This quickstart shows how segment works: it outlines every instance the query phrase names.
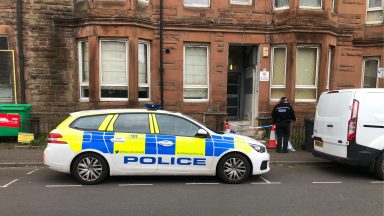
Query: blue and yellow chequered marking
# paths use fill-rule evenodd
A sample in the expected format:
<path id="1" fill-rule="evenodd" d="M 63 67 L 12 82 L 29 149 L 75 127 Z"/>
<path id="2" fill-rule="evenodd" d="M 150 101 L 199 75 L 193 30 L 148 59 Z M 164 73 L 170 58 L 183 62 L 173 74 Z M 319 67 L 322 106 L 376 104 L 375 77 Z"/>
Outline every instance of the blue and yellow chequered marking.
<path id="1" fill-rule="evenodd" d="M 86 149 L 94 149 L 103 153 L 118 154 L 154 155 L 158 154 L 161 155 L 189 156 L 197 156 L 218 157 L 230 150 L 234 149 L 239 150 L 245 153 L 249 153 L 254 149 L 243 139 L 239 138 L 235 138 L 217 135 L 213 135 L 211 140 L 207 138 L 183 137 L 162 135 L 148 134 L 119 133 L 109 132 L 80 132 L 77 134 L 73 134 L 73 141 L 67 141 L 74 152 L 77 152 Z M 175 143 L 175 145 L 167 146 L 157 145 L 158 141 L 169 141 Z M 114 139 L 121 139 L 125 142 L 113 142 Z"/>

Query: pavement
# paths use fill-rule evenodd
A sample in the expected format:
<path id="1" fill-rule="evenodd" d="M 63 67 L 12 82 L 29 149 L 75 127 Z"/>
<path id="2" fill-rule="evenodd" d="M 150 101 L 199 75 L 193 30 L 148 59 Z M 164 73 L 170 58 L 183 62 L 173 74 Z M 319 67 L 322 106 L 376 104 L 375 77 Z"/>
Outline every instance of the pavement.
<path id="1" fill-rule="evenodd" d="M 42 162 L 43 154 L 43 149 L 27 147 L 28 146 L 14 146 L 14 144 L 11 148 L 8 144 L 0 143 L 0 167 L 30 167 L 43 166 L 43 160 Z M 314 157 L 311 152 L 306 151 L 301 149 L 294 152 L 284 153 L 276 153 L 274 149 L 268 149 L 270 156 L 270 164 L 283 164 L 292 165 L 296 164 L 307 165 L 316 165 L 327 164 L 332 163 L 324 159 L 315 157 Z"/>

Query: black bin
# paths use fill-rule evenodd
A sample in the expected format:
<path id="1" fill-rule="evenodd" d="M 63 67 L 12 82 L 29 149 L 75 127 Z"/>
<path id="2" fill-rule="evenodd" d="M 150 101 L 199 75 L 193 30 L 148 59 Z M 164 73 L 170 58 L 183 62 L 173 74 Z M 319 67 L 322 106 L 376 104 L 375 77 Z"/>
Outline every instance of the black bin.
<path id="1" fill-rule="evenodd" d="M 312 152 L 314 148 L 313 143 L 313 137 L 312 139 L 314 124 L 314 119 L 312 118 L 305 118 L 304 121 L 305 133 L 305 137 L 304 150 L 309 151 L 307 152 Z"/>

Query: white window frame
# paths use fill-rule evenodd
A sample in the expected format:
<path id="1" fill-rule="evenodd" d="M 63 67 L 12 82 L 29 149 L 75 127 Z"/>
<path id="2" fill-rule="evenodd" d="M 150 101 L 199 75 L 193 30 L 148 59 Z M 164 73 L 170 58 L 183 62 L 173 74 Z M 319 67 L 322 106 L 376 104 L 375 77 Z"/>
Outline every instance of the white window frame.
<path id="1" fill-rule="evenodd" d="M 361 88 L 364 88 L 364 83 L 365 71 L 365 67 L 366 61 L 370 61 L 375 60 L 378 62 L 378 68 L 380 68 L 380 58 L 378 57 L 368 57 L 363 59 L 362 75 L 361 82 Z M 379 79 L 376 75 L 376 88 L 378 88 Z"/>
<path id="2" fill-rule="evenodd" d="M 11 86 L 11 97 L 9 98 L 0 98 L 0 103 L 4 102 L 6 103 L 10 102 L 14 102 L 17 101 L 16 90 L 13 85 L 13 83 L 12 83 Z M 10 50 L 10 43 L 9 36 L 0 34 L 1 39 L 2 38 L 6 38 L 7 42 L 7 51 L 4 52 L 6 53 L 10 52 L 14 57 L 15 53 L 14 52 Z M 12 82 L 16 81 L 13 73 L 11 72 L 10 76 L 12 80 Z M 14 63 L 16 64 L 15 61 Z M 17 65 L 12 65 L 15 66 Z"/>
<path id="3" fill-rule="evenodd" d="M 382 5 L 381 7 L 377 7 L 369 8 L 369 0 L 367 0 L 366 3 L 366 19 L 365 23 L 368 24 L 379 24 L 383 23 L 384 19 L 384 3 L 382 0 Z M 380 11 L 380 9 L 383 13 L 382 17 L 383 16 L 381 21 L 373 21 L 369 22 L 367 21 L 368 13 L 369 12 L 376 11 Z"/>
<path id="4" fill-rule="evenodd" d="M 209 62 L 210 56 L 210 46 L 207 44 L 200 44 L 186 43 L 188 44 L 184 44 L 183 51 L 183 101 L 186 102 L 205 102 L 209 101 L 210 95 L 210 82 L 209 78 L 210 70 L 209 71 L 210 65 L 210 60 Z M 186 61 L 185 50 L 186 52 L 186 47 L 201 47 L 206 48 L 207 52 L 207 85 L 186 85 L 185 82 L 185 70 L 186 66 L 185 65 Z M 185 88 L 192 89 L 199 89 L 206 88 L 207 90 L 207 98 L 205 99 L 185 99 L 184 96 L 184 90 Z"/>
<path id="5" fill-rule="evenodd" d="M 140 84 L 138 80 L 138 92 L 140 87 L 144 87 L 148 88 L 148 98 L 138 98 L 139 101 L 150 101 L 151 99 L 151 87 L 150 83 L 151 79 L 151 71 L 150 64 L 151 60 L 150 57 L 151 49 L 150 42 L 148 41 L 143 40 L 139 40 L 139 43 L 137 44 L 146 44 L 147 46 L 147 84 L 141 83 Z M 138 78 L 139 80 L 139 77 Z"/>
<path id="6" fill-rule="evenodd" d="M 278 10 L 286 10 L 290 8 L 289 3 L 288 6 L 280 7 L 275 7 L 275 1 L 277 0 L 273 0 L 273 10 L 277 11 Z M 292 0 L 288 0 L 290 1 Z"/>
<path id="7" fill-rule="evenodd" d="M 230 4 L 237 5 L 252 5 L 252 0 L 248 0 L 248 2 L 240 2 L 237 0 L 230 0 Z"/>
<path id="8" fill-rule="evenodd" d="M 82 44 L 83 42 L 87 42 L 89 48 L 89 42 L 86 40 L 82 40 L 78 41 L 78 52 L 79 70 L 79 87 L 80 85 L 79 94 L 80 102 L 87 102 L 89 101 L 89 97 L 82 97 L 82 87 L 84 87 L 88 86 L 88 90 L 89 88 L 89 81 L 87 82 L 82 82 L 83 68 L 83 55 Z M 88 52 L 88 59 L 89 57 L 89 50 Z M 89 63 L 89 58 L 88 60 L 88 65 Z"/>
<path id="9" fill-rule="evenodd" d="M 332 0 L 332 4 L 331 7 L 332 5 L 331 11 L 332 13 L 336 13 L 336 0 Z"/>
<path id="10" fill-rule="evenodd" d="M 272 94 L 272 88 L 279 89 L 285 89 L 286 87 L 287 66 L 287 45 L 274 45 L 276 46 L 272 46 L 271 53 L 271 71 L 270 86 L 270 90 L 269 94 L 270 100 L 271 102 L 275 102 L 279 101 L 279 99 L 275 99 L 271 98 Z M 275 48 L 284 48 L 285 50 L 285 60 L 284 77 L 284 84 L 282 85 L 272 85 L 273 78 L 274 72 L 273 64 L 274 60 L 274 54 Z"/>
<path id="11" fill-rule="evenodd" d="M 298 1 L 299 7 L 299 8 L 304 9 L 322 9 L 323 5 L 323 1 L 325 0 L 321 0 L 321 2 L 319 3 L 321 3 L 319 7 L 307 6 L 301 6 L 300 4 L 300 0 Z"/>
<path id="12" fill-rule="evenodd" d="M 295 82 L 295 89 L 315 89 L 315 99 L 296 99 L 296 92 L 295 95 L 295 102 L 317 102 L 318 84 L 319 67 L 320 53 L 320 46 L 306 45 L 298 45 L 296 49 L 296 60 L 297 62 L 297 57 L 298 49 L 301 48 L 310 48 L 315 49 L 317 50 L 316 54 L 316 58 L 315 85 L 297 85 Z M 297 72 L 296 75 L 297 77 Z M 296 76 L 295 79 L 296 81 Z M 297 69 L 297 66 L 296 67 Z"/>
<path id="13" fill-rule="evenodd" d="M 194 7 L 209 8 L 210 6 L 210 0 L 208 0 L 208 5 L 199 4 L 197 3 L 188 4 L 184 1 L 186 0 L 183 0 L 183 5 L 186 7 Z"/>
<path id="14" fill-rule="evenodd" d="M 100 39 L 99 42 L 99 95 L 100 101 L 128 101 L 129 99 L 129 75 L 128 77 L 129 71 L 128 73 L 129 62 L 128 55 L 129 51 L 128 50 L 129 48 L 127 39 Z M 102 82 L 102 64 L 101 66 L 102 55 L 101 46 L 102 42 L 107 42 L 123 42 L 125 43 L 126 51 L 125 58 L 126 56 L 126 68 L 125 72 L 127 83 L 104 84 Z M 104 86 L 122 86 L 127 87 L 128 95 L 128 97 L 126 98 L 113 98 L 101 97 L 101 87 Z"/>

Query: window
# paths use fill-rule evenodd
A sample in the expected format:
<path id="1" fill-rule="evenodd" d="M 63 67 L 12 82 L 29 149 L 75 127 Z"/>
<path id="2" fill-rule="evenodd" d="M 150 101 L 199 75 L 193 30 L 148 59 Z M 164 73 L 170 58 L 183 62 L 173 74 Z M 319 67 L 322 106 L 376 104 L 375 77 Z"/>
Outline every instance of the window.
<path id="1" fill-rule="evenodd" d="M 0 102 L 12 102 L 12 95 L 13 97 L 12 91 L 13 87 L 12 76 L 12 71 L 13 63 L 12 58 L 13 53 L 10 51 L 8 51 L 8 38 L 3 36 L 0 36 Z"/>
<path id="2" fill-rule="evenodd" d="M 331 11 L 331 12 L 336 13 L 336 0 L 332 0 Z"/>
<path id="3" fill-rule="evenodd" d="M 80 100 L 89 100 L 89 64 L 88 45 L 88 41 L 80 41 L 78 45 L 79 55 L 79 64 L 80 84 Z"/>
<path id="4" fill-rule="evenodd" d="M 149 100 L 150 98 L 150 42 L 140 41 L 138 45 L 138 84 L 139 82 L 138 91 L 138 96 L 139 100 Z"/>
<path id="5" fill-rule="evenodd" d="M 287 48 L 284 46 L 277 46 L 272 48 L 272 55 L 271 72 L 272 70 L 271 79 L 271 94 L 270 99 L 273 100 L 277 100 L 284 96 L 285 96 L 286 80 L 286 66 L 287 52 Z"/>
<path id="6" fill-rule="evenodd" d="M 149 2 L 149 0 L 138 0 L 138 2 L 148 4 Z"/>
<path id="7" fill-rule="evenodd" d="M 300 8 L 321 8 L 322 6 L 322 0 L 300 0 L 299 4 Z"/>
<path id="8" fill-rule="evenodd" d="M 102 123 L 106 117 L 106 115 L 99 115 L 95 116 L 92 116 L 82 117 L 78 119 L 73 123 L 72 122 L 71 127 L 77 129 L 82 130 L 93 131 L 97 131 Z"/>
<path id="9" fill-rule="evenodd" d="M 275 10 L 282 9 L 288 9 L 289 7 L 289 0 L 274 0 L 274 8 Z"/>
<path id="10" fill-rule="evenodd" d="M 140 114 L 134 113 L 136 114 L 122 114 L 117 118 L 115 123 L 114 124 L 114 131 L 117 132 L 138 133 L 140 133 L 145 134 L 150 133 L 149 125 L 148 114 Z"/>
<path id="11" fill-rule="evenodd" d="M 208 46 L 204 45 L 185 45 L 184 50 L 184 101 L 207 101 L 208 99 L 209 61 L 209 57 Z"/>
<path id="12" fill-rule="evenodd" d="M 159 126 L 160 134 L 168 135 L 181 136 L 185 136 L 194 137 L 197 133 L 200 128 L 198 126 L 191 122 L 185 119 L 178 117 L 169 115 L 165 115 L 157 114 L 156 117 L 157 117 L 157 121 Z"/>
<path id="13" fill-rule="evenodd" d="M 101 40 L 100 43 L 100 92 L 101 100 L 128 100 L 128 69 L 127 71 L 128 66 L 127 55 L 128 49 L 126 40 Z"/>
<path id="14" fill-rule="evenodd" d="M 378 84 L 378 80 L 377 73 L 379 66 L 379 58 L 366 58 L 368 59 L 364 59 L 363 68 L 363 78 L 362 83 L 363 88 L 376 88 Z"/>
<path id="15" fill-rule="evenodd" d="M 210 0 L 184 0 L 184 6 L 193 7 L 209 7 L 210 5 Z"/>
<path id="16" fill-rule="evenodd" d="M 381 0 L 367 0 L 367 8 L 366 23 L 369 24 L 382 23 L 383 21 L 383 1 Z"/>
<path id="17" fill-rule="evenodd" d="M 318 69 L 319 47 L 300 46 L 297 48 L 296 65 L 296 77 L 295 96 L 295 100 L 300 102 L 315 102 L 317 97 L 317 79 Z"/>
<path id="18" fill-rule="evenodd" d="M 230 0 L 230 4 L 234 4 L 245 5 L 251 5 L 252 4 L 252 0 Z"/>

